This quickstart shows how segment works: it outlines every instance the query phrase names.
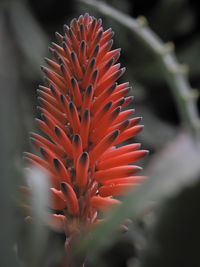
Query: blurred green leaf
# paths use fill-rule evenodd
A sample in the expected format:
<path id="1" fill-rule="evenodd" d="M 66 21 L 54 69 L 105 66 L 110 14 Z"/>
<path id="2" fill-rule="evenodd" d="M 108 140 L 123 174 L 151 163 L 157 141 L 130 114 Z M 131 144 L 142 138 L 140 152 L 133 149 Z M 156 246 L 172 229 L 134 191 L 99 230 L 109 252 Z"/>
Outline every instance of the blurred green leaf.
<path id="1" fill-rule="evenodd" d="M 15 161 L 16 151 L 18 151 L 18 144 L 15 140 L 18 136 L 19 130 L 16 126 L 15 119 L 18 119 L 16 95 L 18 88 L 18 75 L 15 69 L 16 63 L 14 51 L 10 36 L 7 30 L 7 18 L 4 9 L 0 9 L 0 123 L 1 127 L 0 134 L 0 167 L 1 175 L 0 198 L 0 208 L 1 212 L 0 229 L 0 240 L 1 244 L 0 253 L 1 265 L 4 266 L 19 266 L 18 265 L 14 251 L 15 240 L 17 229 L 15 213 L 15 206 L 14 199 L 16 191 L 17 178 L 18 174 L 16 170 Z"/>
<path id="2" fill-rule="evenodd" d="M 19 255 L 21 259 L 25 264 L 25 266 L 29 266 L 33 267 L 40 266 L 44 266 L 47 259 L 46 258 L 47 249 L 49 232 L 47 227 L 48 215 L 48 211 L 47 209 L 49 201 L 49 189 L 48 191 L 49 186 L 48 177 L 42 171 L 38 169 L 33 168 L 28 170 L 25 176 L 30 189 L 30 213 L 31 219 L 25 222 L 25 227 L 24 231 L 26 232 L 26 236 L 20 240 L 19 247 Z"/>
<path id="3" fill-rule="evenodd" d="M 38 66 L 40 65 L 45 54 L 47 50 L 47 45 L 49 42 L 48 38 L 43 30 L 31 13 L 25 1 L 17 0 L 19 1 L 14 1 L 10 2 L 9 10 L 11 19 L 12 26 L 14 30 L 15 37 L 21 50 L 28 62 L 30 67 L 29 75 L 33 74 L 33 70 L 35 74 L 40 75 L 40 70 Z"/>

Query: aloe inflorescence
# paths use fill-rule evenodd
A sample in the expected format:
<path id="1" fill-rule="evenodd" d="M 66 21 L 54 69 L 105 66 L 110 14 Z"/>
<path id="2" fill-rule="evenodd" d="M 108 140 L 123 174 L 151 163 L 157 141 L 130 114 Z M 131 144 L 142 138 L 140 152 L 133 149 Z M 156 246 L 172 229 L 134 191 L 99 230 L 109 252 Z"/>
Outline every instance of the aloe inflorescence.
<path id="1" fill-rule="evenodd" d="M 126 70 L 117 63 L 120 55 L 120 49 L 111 50 L 113 33 L 112 29 L 103 30 L 101 25 L 102 21 L 86 14 L 77 19 L 73 19 L 69 27 L 64 24 L 64 35 L 56 33 L 58 44 L 53 43 L 49 50 L 54 60 L 45 58 L 48 67 L 40 67 L 45 75 L 46 86 L 39 86 L 38 93 L 38 99 L 40 104 L 38 108 L 41 114 L 41 119 L 36 119 L 39 127 L 49 138 L 45 138 L 35 133 L 31 133 L 31 140 L 37 150 L 41 152 L 41 158 L 31 153 L 25 153 L 30 163 L 43 169 L 49 176 L 51 185 L 50 192 L 51 198 L 50 207 L 52 211 L 52 217 L 64 231 L 68 241 L 77 229 L 85 228 L 98 222 L 98 210 L 103 212 L 112 206 L 121 203 L 114 197 L 122 194 L 143 180 L 145 176 L 135 176 L 141 168 L 131 164 L 141 159 L 147 154 L 147 150 L 140 150 L 140 144 L 136 143 L 118 146 L 122 142 L 137 135 L 144 127 L 139 124 L 141 117 L 130 118 L 135 111 L 131 109 L 123 109 L 133 100 L 133 96 L 126 96 L 130 89 L 128 82 L 119 84 L 116 82 Z"/>

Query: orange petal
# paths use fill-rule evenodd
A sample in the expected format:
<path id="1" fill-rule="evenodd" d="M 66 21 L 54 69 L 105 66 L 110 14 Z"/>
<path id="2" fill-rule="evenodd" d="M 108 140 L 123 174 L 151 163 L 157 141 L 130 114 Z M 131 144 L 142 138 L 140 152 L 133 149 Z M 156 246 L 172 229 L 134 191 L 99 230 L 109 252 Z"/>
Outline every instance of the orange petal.
<path id="1" fill-rule="evenodd" d="M 86 149 L 88 146 L 88 140 L 90 125 L 90 113 L 88 109 L 86 109 L 83 113 L 81 121 L 80 130 L 80 134 L 82 141 L 83 148 Z"/>
<path id="2" fill-rule="evenodd" d="M 74 133 L 75 135 L 75 133 L 79 133 L 80 129 L 80 122 L 78 112 L 76 107 L 72 101 L 69 104 L 69 111 L 70 113 L 72 126 Z"/>
<path id="3" fill-rule="evenodd" d="M 71 79 L 71 85 L 73 90 L 74 100 L 75 103 L 77 107 L 80 107 L 82 104 L 82 99 L 79 86 L 77 81 L 73 76 Z"/>
<path id="4" fill-rule="evenodd" d="M 92 85 L 89 85 L 87 89 L 86 90 L 85 94 L 84 95 L 83 103 L 81 111 L 82 115 L 85 110 L 86 109 L 90 110 L 90 109 L 92 102 L 93 94 L 94 90 Z"/>
<path id="5" fill-rule="evenodd" d="M 103 181 L 102 182 L 103 185 L 112 184 L 120 184 L 131 183 L 135 183 L 133 184 L 139 183 L 147 178 L 146 176 L 128 176 L 130 177 L 126 177 L 115 179 L 114 179 Z"/>
<path id="6" fill-rule="evenodd" d="M 133 165 L 129 165 L 125 166 L 122 166 L 108 169 L 104 170 L 96 171 L 94 177 L 95 180 L 99 182 L 107 180 L 131 176 L 133 175 L 142 169 L 141 167 Z"/>
<path id="7" fill-rule="evenodd" d="M 61 190 L 64 196 L 65 202 L 66 200 L 68 210 L 72 215 L 76 215 L 79 211 L 79 207 L 77 198 L 75 193 L 72 187 L 67 183 L 63 183 L 65 182 L 61 183 Z"/>
<path id="8" fill-rule="evenodd" d="M 139 126 L 135 126 L 126 130 L 120 134 L 116 140 L 115 139 L 114 145 L 118 144 L 126 140 L 135 136 L 140 132 L 141 132 L 144 126 L 142 125 L 137 125 Z"/>
<path id="9" fill-rule="evenodd" d="M 138 184 L 131 183 L 127 183 L 125 184 L 118 184 L 104 185 L 99 188 L 99 192 L 100 196 L 104 197 L 113 196 L 118 196 L 123 194 L 130 190 L 133 186 L 137 185 Z"/>
<path id="10" fill-rule="evenodd" d="M 64 165 L 58 158 L 54 158 L 53 161 L 53 165 L 56 171 L 57 171 L 58 177 L 60 181 L 60 182 L 67 181 L 69 183 L 71 183 L 70 179 L 70 175 L 68 171 Z"/>
<path id="11" fill-rule="evenodd" d="M 83 150 L 82 145 L 82 141 L 79 135 L 77 134 L 76 133 L 73 137 L 72 144 L 73 156 L 74 162 L 74 166 L 76 166 L 76 163 L 78 158 L 82 152 Z"/>
<path id="12" fill-rule="evenodd" d="M 98 143 L 103 136 L 105 135 L 108 128 L 109 127 L 111 126 L 113 122 L 118 116 L 122 108 L 118 107 L 112 111 L 105 119 L 102 123 L 98 125 L 98 127 L 94 130 L 90 136 L 90 141 L 95 142 L 93 143 Z"/>
<path id="13" fill-rule="evenodd" d="M 90 158 L 90 163 L 93 164 L 94 164 L 97 159 L 111 146 L 112 146 L 114 142 L 119 134 L 119 132 L 120 131 L 116 130 L 107 135 L 97 144 L 89 154 Z"/>
<path id="14" fill-rule="evenodd" d="M 105 212 L 105 211 L 113 206 L 119 205 L 121 202 L 119 200 L 108 197 L 93 196 L 91 199 L 91 203 L 90 201 L 92 207 L 96 209 L 99 209 L 101 211 Z"/>
<path id="15" fill-rule="evenodd" d="M 129 164 L 140 160 L 145 157 L 148 153 L 148 151 L 146 150 L 138 150 L 140 151 L 136 151 L 127 153 L 117 156 L 113 158 L 107 159 L 97 164 L 97 169 L 100 170 L 107 169 L 115 167 Z"/>
<path id="16" fill-rule="evenodd" d="M 100 160 L 103 161 L 107 159 L 113 158 L 123 154 L 131 152 L 136 150 L 140 148 L 141 146 L 141 144 L 140 143 L 137 143 L 133 144 L 129 144 L 110 151 L 106 151 L 102 156 Z"/>
<path id="17" fill-rule="evenodd" d="M 79 157 L 77 161 L 76 168 L 76 182 L 78 186 L 82 187 L 86 186 L 87 182 L 88 171 L 89 165 L 89 156 L 87 152 L 83 152 Z"/>
<path id="18" fill-rule="evenodd" d="M 54 188 L 49 189 L 51 190 L 51 196 L 50 203 L 50 207 L 55 210 L 64 210 L 62 209 L 66 208 L 66 202 L 64 201 L 64 197 L 61 191 Z"/>
<path id="19" fill-rule="evenodd" d="M 57 139 L 59 143 L 63 148 L 66 152 L 69 158 L 72 158 L 72 145 L 68 137 L 64 131 L 60 128 L 57 126 L 55 126 L 54 130 L 56 135 L 58 139 Z"/>

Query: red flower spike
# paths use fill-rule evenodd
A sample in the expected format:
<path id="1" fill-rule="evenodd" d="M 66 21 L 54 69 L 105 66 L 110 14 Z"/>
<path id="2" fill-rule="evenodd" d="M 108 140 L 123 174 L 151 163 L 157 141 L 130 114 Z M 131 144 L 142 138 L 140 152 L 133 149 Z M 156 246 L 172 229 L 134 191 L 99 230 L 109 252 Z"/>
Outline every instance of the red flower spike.
<path id="1" fill-rule="evenodd" d="M 73 19 L 70 26 L 64 25 L 64 34 L 56 33 L 57 43 L 53 43 L 49 50 L 53 59 L 44 58 L 49 67 L 40 67 L 45 75 L 46 86 L 40 86 L 37 91 L 40 106 L 38 109 L 41 114 L 41 120 L 36 119 L 38 126 L 51 140 L 45 138 L 37 134 L 31 133 L 31 141 L 38 151 L 42 153 L 42 158 L 29 153 L 25 153 L 25 158 L 32 164 L 40 168 L 50 176 L 50 189 L 51 201 L 49 205 L 53 209 L 52 214 L 60 214 L 50 216 L 65 232 L 67 240 L 71 240 L 77 232 L 88 226 L 93 225 L 98 221 L 98 210 L 105 211 L 110 207 L 120 203 L 112 196 L 121 195 L 144 180 L 145 176 L 135 176 L 141 168 L 130 164 L 141 159 L 147 154 L 147 150 L 140 150 L 140 144 L 132 144 L 116 147 L 115 146 L 126 140 L 135 136 L 143 129 L 143 125 L 137 125 L 140 121 L 141 117 L 129 118 L 133 116 L 134 109 L 122 109 L 129 105 L 134 97 L 125 95 L 131 90 L 128 81 L 117 85 L 117 81 L 125 71 L 117 61 L 120 55 L 120 49 L 111 50 L 113 43 L 112 38 L 114 34 L 112 29 L 103 30 L 101 18 L 98 20 L 86 13 L 77 19 Z"/>

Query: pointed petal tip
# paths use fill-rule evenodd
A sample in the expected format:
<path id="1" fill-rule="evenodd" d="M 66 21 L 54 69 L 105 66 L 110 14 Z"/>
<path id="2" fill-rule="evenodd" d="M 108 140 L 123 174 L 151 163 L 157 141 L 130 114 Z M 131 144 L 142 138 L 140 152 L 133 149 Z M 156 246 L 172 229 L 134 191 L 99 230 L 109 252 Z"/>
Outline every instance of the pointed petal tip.
<path id="1" fill-rule="evenodd" d="M 60 184 L 60 188 L 63 193 L 66 194 L 67 194 L 67 189 L 68 187 L 66 182 L 61 182 Z"/>
<path id="2" fill-rule="evenodd" d="M 47 68 L 41 65 L 40 64 L 40 68 L 46 75 L 47 73 Z"/>
<path id="3" fill-rule="evenodd" d="M 60 163 L 58 159 L 56 158 L 54 158 L 53 161 L 54 168 L 57 169 L 60 167 Z"/>

